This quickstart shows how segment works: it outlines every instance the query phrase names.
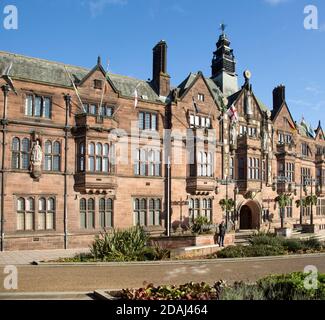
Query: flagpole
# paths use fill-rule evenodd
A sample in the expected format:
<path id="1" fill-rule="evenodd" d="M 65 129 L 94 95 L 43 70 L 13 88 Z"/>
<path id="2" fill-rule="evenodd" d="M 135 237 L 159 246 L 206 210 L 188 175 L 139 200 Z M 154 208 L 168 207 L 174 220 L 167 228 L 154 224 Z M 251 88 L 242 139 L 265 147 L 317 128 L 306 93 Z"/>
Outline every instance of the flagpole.
<path id="1" fill-rule="evenodd" d="M 81 109 L 85 112 L 85 110 L 80 96 L 76 86 L 72 78 L 71 77 L 70 73 L 68 71 L 66 66 L 64 66 L 66 72 L 71 82 L 76 94 L 81 105 Z"/>
<path id="2" fill-rule="evenodd" d="M 103 101 L 105 92 L 107 79 L 109 67 L 109 59 L 107 63 L 107 68 L 105 76 L 105 80 L 104 85 L 102 91 L 101 99 L 100 104 L 99 111 L 100 113 L 103 103 Z"/>

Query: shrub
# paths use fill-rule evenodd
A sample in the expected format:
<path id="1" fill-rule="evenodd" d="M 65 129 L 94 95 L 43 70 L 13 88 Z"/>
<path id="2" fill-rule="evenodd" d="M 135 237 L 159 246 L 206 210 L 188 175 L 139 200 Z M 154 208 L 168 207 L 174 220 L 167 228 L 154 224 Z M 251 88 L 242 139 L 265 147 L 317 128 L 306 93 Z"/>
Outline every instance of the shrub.
<path id="1" fill-rule="evenodd" d="M 98 236 L 96 238 L 91 247 L 91 252 L 95 259 L 103 261 L 139 261 L 145 259 L 145 255 L 147 248 L 148 236 L 142 227 L 137 226 L 137 227 L 126 230 L 114 230 L 111 233 L 103 232 Z"/>
<path id="2" fill-rule="evenodd" d="M 224 249 L 218 252 L 217 253 L 217 257 L 220 258 L 236 258 L 253 257 L 274 256 L 283 255 L 285 252 L 283 248 L 282 247 L 266 245 L 253 245 L 251 246 L 231 246 Z"/>
<path id="3" fill-rule="evenodd" d="M 145 255 L 144 255 L 146 260 L 155 261 L 165 260 L 170 259 L 171 252 L 169 249 L 162 247 L 157 243 L 156 243 L 151 247 L 146 248 Z"/>
<path id="4" fill-rule="evenodd" d="M 322 248 L 323 247 L 321 243 L 318 239 L 314 238 L 309 238 L 311 239 L 305 240 L 302 242 L 303 246 L 306 250 L 311 250 L 320 251 Z"/>
<path id="5" fill-rule="evenodd" d="M 258 281 L 257 284 L 260 289 L 263 290 L 264 295 L 267 300 L 325 300 L 325 284 L 322 282 L 324 275 L 318 276 L 317 289 L 307 289 L 304 282 L 307 275 L 300 272 L 290 274 L 286 275 L 277 275 L 269 276 Z"/>
<path id="6" fill-rule="evenodd" d="M 125 300 L 190 300 L 215 300 L 218 298 L 217 291 L 214 287 L 208 284 L 204 283 L 192 283 L 194 282 L 179 286 L 175 286 L 169 285 L 156 287 L 152 284 L 147 285 L 143 288 L 132 290 L 134 289 L 128 289 L 122 290 L 121 298 Z"/>
<path id="7" fill-rule="evenodd" d="M 192 233 L 198 234 L 202 234 L 209 233 L 211 230 L 211 224 L 206 216 L 199 216 L 195 219 L 194 223 L 191 228 Z"/>
<path id="8" fill-rule="evenodd" d="M 235 283 L 234 286 L 230 287 L 225 287 L 220 293 L 220 300 L 265 300 L 264 295 L 264 293 L 262 289 L 255 285 L 249 285 L 242 282 L 238 283 Z"/>
<path id="9" fill-rule="evenodd" d="M 291 239 L 285 239 L 283 242 L 283 247 L 289 252 L 296 253 L 300 251 L 304 250 L 304 246 L 302 242 L 303 241 Z"/>
<path id="10" fill-rule="evenodd" d="M 246 256 L 245 253 L 245 247 L 243 246 L 230 246 L 226 248 L 225 248 L 220 251 L 217 252 L 217 257 L 220 258 L 242 258 Z"/>
<path id="11" fill-rule="evenodd" d="M 277 247 L 282 246 L 283 241 L 284 239 L 275 235 L 276 234 L 270 233 L 265 233 L 262 232 L 255 234 L 250 237 L 249 242 L 252 245 L 260 245 L 279 246 Z"/>

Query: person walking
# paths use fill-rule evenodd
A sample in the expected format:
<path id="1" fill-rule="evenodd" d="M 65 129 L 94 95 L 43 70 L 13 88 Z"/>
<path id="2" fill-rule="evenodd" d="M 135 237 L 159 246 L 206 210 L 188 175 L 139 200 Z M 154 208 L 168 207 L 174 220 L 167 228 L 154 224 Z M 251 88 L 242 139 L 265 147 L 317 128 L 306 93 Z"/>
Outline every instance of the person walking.
<path id="1" fill-rule="evenodd" d="M 222 247 L 220 246 L 224 247 L 224 241 L 226 233 L 226 226 L 224 221 L 223 220 L 219 226 L 219 246 Z"/>

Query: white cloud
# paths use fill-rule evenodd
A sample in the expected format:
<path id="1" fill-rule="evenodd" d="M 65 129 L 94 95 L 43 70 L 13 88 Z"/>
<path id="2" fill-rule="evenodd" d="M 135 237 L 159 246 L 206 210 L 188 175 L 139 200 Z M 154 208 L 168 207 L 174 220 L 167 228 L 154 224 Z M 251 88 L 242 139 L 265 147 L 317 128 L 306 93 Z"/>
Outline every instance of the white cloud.
<path id="1" fill-rule="evenodd" d="M 119 5 L 123 6 L 127 4 L 127 0 L 90 0 L 89 2 L 89 6 L 92 17 L 95 17 L 101 14 L 107 6 L 112 5 Z"/>
<path id="2" fill-rule="evenodd" d="M 309 85 L 311 86 L 307 86 L 305 89 L 306 91 L 314 94 L 317 95 L 324 93 L 323 90 L 322 90 L 317 86 Z"/>
<path id="3" fill-rule="evenodd" d="M 290 0 L 264 0 L 265 2 L 273 6 L 276 6 L 287 2 Z"/>

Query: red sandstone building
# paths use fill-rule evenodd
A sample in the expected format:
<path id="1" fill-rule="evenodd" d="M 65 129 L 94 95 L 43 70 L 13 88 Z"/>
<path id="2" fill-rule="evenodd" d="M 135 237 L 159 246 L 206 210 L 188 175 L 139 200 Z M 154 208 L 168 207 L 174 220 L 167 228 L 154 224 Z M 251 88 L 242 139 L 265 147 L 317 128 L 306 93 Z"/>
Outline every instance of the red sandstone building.
<path id="1" fill-rule="evenodd" d="M 282 213 L 284 228 L 311 224 L 315 232 L 325 228 L 325 142 L 321 125 L 314 131 L 304 124 L 295 123 L 285 99 L 285 86 L 279 86 L 273 91 L 274 104 L 272 109 L 265 106 L 253 92 L 249 72 L 245 72 L 245 83 L 239 87 L 234 56 L 227 35 L 221 34 L 213 57 L 211 77 L 206 77 L 200 72 L 190 74 L 177 88 L 171 88 L 167 67 L 167 45 L 163 40 L 155 46 L 153 54 L 153 78 L 149 82 L 104 72 L 100 59 L 92 70 L 0 51 L 0 67 L 5 74 L 1 79 L 0 111 L 1 227 L 1 250 L 86 247 L 103 228 L 123 228 L 141 224 L 154 234 L 162 234 L 166 231 L 168 212 L 173 230 L 187 227 L 199 215 L 205 215 L 215 224 L 226 218 L 234 223 L 236 229 L 273 229 L 280 226 Z M 295 202 L 309 195 L 318 195 L 317 204 L 298 209 Z M 235 200 L 235 208 L 227 213 L 222 211 L 219 201 L 226 198 Z M 281 211 L 276 199 L 281 193 L 290 196 L 291 204 Z M 232 121 L 227 112 L 230 107 L 238 111 L 238 121 Z M 135 108 L 135 95 L 139 100 Z"/>

